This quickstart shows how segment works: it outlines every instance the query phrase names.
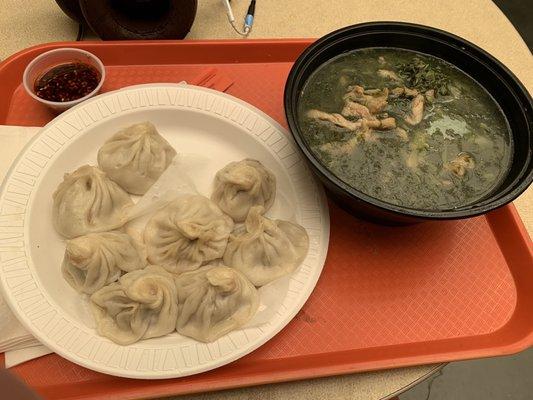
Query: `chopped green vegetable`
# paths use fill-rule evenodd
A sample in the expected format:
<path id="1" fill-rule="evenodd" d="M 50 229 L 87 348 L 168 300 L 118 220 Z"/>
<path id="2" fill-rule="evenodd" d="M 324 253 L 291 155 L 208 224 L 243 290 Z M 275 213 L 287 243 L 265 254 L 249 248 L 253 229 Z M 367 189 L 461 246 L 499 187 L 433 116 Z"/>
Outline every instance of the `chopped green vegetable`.
<path id="1" fill-rule="evenodd" d="M 436 94 L 445 95 L 449 95 L 449 90 L 448 86 L 449 82 L 449 77 L 444 73 L 439 65 L 430 65 L 418 57 L 413 57 L 411 62 L 398 63 L 396 66 L 398 76 L 404 80 L 410 88 L 416 88 L 420 91 L 424 91 L 432 89 L 436 90 Z"/>

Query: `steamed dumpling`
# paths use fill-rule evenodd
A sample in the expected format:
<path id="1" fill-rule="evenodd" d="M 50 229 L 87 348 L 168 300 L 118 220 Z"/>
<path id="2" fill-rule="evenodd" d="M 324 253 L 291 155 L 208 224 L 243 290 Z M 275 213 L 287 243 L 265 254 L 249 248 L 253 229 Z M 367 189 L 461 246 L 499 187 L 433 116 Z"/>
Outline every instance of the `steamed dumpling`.
<path id="1" fill-rule="evenodd" d="M 218 172 L 215 177 L 214 184 L 214 190 L 211 198 L 222 210 L 233 218 L 235 222 L 241 222 L 245 220 L 251 207 L 254 206 L 263 206 L 266 212 L 272 205 L 274 201 L 276 193 L 276 179 L 273 173 L 264 167 L 259 161 L 251 159 L 245 159 L 238 162 L 232 162 Z"/>
<path id="2" fill-rule="evenodd" d="M 295 270 L 305 258 L 309 245 L 309 240 L 306 231 L 302 226 L 286 221 L 268 219 L 262 215 L 264 211 L 262 207 L 258 206 L 251 209 L 245 223 L 244 227 L 234 232 L 230 237 L 223 259 L 225 264 L 239 270 L 256 286 L 262 286 Z"/>
<path id="3" fill-rule="evenodd" d="M 179 275 L 176 279 L 179 309 L 176 327 L 178 333 L 203 342 L 212 342 L 233 330 L 240 328 L 250 320 L 256 312 L 259 304 L 259 296 L 256 288 L 237 270 L 223 266 L 207 266 L 195 271 L 189 272 Z"/>
<path id="4" fill-rule="evenodd" d="M 98 152 L 98 163 L 101 169 L 107 173 L 110 178 L 116 182 L 129 193 L 142 195 L 153 185 L 169 165 L 177 153 L 172 147 L 157 131 L 154 125 L 149 122 L 142 122 L 122 129 L 105 142 Z"/>
<path id="5" fill-rule="evenodd" d="M 99 232 L 113 230 L 123 225 L 126 221 L 126 213 L 128 208 L 133 205 L 130 197 L 121 187 L 107 177 L 105 173 L 94 166 L 84 165 L 73 172 L 65 174 L 64 179 L 53 194 L 53 221 L 55 229 L 62 235 L 68 238 L 72 238 L 94 232 Z"/>
<path id="6" fill-rule="evenodd" d="M 91 296 L 91 306 L 96 323 L 98 333 L 121 345 L 131 344 L 139 340 L 162 336 L 170 333 L 175 330 L 178 311 L 176 287 L 172 276 L 158 266 L 149 266 L 144 269 L 130 272 L 122 276 L 118 281 L 103 287 Z"/>
<path id="7" fill-rule="evenodd" d="M 118 232 L 106 232 L 102 233 L 93 233 L 67 241 L 65 253 L 62 265 L 62 275 L 70 285 L 79 292 L 90 294 L 108 284 L 117 280 L 123 271 L 128 272 L 143 268 L 145 264 L 134 241 L 129 235 Z"/>
<path id="8" fill-rule="evenodd" d="M 212 260 L 222 257 L 227 244 L 228 238 L 233 228 L 234 224 L 230 217 L 226 215 L 208 198 L 198 195 L 186 195 L 178 198 L 156 213 L 147 223 L 144 233 L 144 238 L 150 263 L 160 265 L 170 272 L 177 273 L 196 269 Z"/>

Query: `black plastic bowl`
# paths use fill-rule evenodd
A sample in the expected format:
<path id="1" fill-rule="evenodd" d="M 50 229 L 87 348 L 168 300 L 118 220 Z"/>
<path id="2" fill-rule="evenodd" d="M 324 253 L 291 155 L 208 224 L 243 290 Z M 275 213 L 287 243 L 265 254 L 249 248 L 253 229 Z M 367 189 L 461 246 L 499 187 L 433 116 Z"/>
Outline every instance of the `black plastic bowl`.
<path id="1" fill-rule="evenodd" d="M 527 91 L 515 76 L 501 63 L 482 49 L 459 37 L 440 30 L 415 24 L 391 22 L 377 22 L 350 26 L 331 33 L 318 40 L 303 52 L 292 68 L 286 84 L 284 97 L 285 113 L 291 133 L 313 170 L 335 200 L 354 214 L 377 222 L 391 224 L 402 224 L 420 222 L 426 220 L 436 220 L 466 218 L 485 213 L 509 203 L 525 190 L 531 183 L 533 179 L 532 145 L 533 139 L 533 102 Z M 297 116 L 298 103 L 302 89 L 310 75 L 323 63 L 340 54 L 345 52 L 368 47 L 388 47 L 412 50 L 436 56 L 453 64 L 471 76 L 487 90 L 500 105 L 509 122 L 514 143 L 512 163 L 504 180 L 490 195 L 475 203 L 450 210 L 434 211 L 415 209 L 393 205 L 362 193 L 345 183 L 328 170 L 313 153 L 301 134 Z"/>

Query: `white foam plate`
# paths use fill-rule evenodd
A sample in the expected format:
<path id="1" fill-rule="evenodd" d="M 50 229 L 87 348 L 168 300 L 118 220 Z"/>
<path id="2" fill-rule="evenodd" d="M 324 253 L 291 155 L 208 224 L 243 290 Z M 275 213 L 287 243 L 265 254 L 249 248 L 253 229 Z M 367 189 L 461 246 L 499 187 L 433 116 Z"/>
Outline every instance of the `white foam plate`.
<path id="1" fill-rule="evenodd" d="M 26 147 L 12 166 L 2 186 L 0 194 L 0 281 L 6 301 L 24 326 L 41 342 L 58 354 L 85 367 L 112 375 L 147 379 L 180 377 L 206 371 L 229 363 L 253 351 L 278 333 L 298 312 L 313 290 L 323 268 L 329 241 L 329 216 L 324 194 L 306 166 L 302 157 L 286 131 L 272 119 L 254 107 L 232 96 L 204 88 L 179 84 L 150 84 L 135 86 L 97 96 L 62 114 L 49 123 Z M 87 310 L 79 294 L 72 289 L 61 276 L 60 267 L 65 247 L 64 239 L 57 234 L 52 225 L 52 195 L 65 173 L 87 163 L 96 165 L 96 153 L 103 142 L 119 129 L 144 120 L 150 120 L 179 153 L 200 154 L 208 159 L 207 173 L 195 182 L 201 194 L 209 195 L 214 173 L 229 162 L 249 157 L 258 159 L 275 173 L 278 183 L 278 192 L 283 194 L 283 202 L 277 199 L 269 215 L 278 218 L 292 218 L 306 228 L 310 238 L 310 248 L 306 259 L 290 279 L 289 289 L 281 307 L 268 323 L 232 332 L 212 343 L 206 344 L 180 336 L 176 333 L 126 346 L 120 346 L 96 334 L 87 316 Z"/>

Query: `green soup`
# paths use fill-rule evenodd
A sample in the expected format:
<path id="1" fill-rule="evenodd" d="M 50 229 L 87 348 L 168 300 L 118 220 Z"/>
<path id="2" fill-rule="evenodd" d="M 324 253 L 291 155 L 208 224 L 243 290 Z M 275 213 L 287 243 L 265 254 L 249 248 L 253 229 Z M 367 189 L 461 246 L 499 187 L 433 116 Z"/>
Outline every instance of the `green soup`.
<path id="1" fill-rule="evenodd" d="M 508 124 L 502 111 L 494 99 L 472 78 L 452 65 L 438 58 L 411 51 L 388 48 L 370 48 L 342 54 L 319 67 L 309 78 L 302 91 L 298 106 L 298 121 L 306 141 L 316 156 L 332 173 L 352 187 L 368 195 L 390 203 L 416 209 L 433 210 L 453 209 L 478 201 L 495 189 L 503 178 L 511 161 L 512 141 Z"/>

